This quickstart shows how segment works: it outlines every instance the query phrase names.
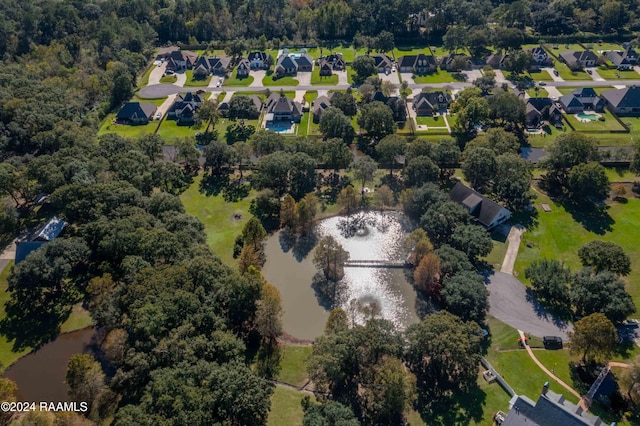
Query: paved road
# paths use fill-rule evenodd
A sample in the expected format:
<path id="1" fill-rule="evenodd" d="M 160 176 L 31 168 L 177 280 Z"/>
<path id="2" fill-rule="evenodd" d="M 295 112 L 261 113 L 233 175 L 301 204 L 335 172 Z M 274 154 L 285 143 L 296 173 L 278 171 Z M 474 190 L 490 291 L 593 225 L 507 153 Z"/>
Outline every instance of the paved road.
<path id="1" fill-rule="evenodd" d="M 490 293 L 489 301 L 490 305 L 489 313 L 496 318 L 517 329 L 522 330 L 529 334 L 539 337 L 550 335 L 559 336 L 566 340 L 568 331 L 573 329 L 573 325 L 555 319 L 530 297 L 524 285 L 512 275 L 500 272 L 496 272 L 488 277 L 490 281 L 487 287 Z"/>

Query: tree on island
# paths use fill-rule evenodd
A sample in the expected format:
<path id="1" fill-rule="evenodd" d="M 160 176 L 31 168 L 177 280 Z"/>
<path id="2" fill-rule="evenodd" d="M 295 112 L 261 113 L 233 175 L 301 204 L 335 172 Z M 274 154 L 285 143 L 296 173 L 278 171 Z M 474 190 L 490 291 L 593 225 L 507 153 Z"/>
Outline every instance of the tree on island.
<path id="1" fill-rule="evenodd" d="M 326 280 L 334 282 L 340 281 L 344 275 L 344 263 L 349 260 L 350 255 L 332 236 L 328 236 L 321 239 L 316 248 L 313 260 L 314 265 L 322 272 Z"/>

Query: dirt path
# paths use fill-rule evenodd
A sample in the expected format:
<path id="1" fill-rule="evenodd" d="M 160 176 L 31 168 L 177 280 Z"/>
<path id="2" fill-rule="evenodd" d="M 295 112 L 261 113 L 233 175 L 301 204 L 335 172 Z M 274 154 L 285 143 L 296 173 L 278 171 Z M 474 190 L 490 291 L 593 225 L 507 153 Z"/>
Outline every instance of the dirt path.
<path id="1" fill-rule="evenodd" d="M 630 365 L 626 363 L 612 361 L 608 363 L 609 367 L 613 367 L 628 368 L 630 367 Z"/>

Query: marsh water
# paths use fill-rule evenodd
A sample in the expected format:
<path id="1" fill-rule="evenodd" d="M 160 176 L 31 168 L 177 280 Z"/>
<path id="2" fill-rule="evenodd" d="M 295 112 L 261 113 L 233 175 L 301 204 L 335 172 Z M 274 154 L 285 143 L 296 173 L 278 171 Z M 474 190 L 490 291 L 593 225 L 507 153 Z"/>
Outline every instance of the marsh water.
<path id="1" fill-rule="evenodd" d="M 350 260 L 375 260 L 400 261 L 405 259 L 407 253 L 402 248 L 403 239 L 413 228 L 404 215 L 394 212 L 369 212 L 350 217 L 338 216 L 323 220 L 316 226 L 316 240 L 293 243 L 282 231 L 273 235 L 267 240 L 265 249 L 267 261 L 263 269 L 263 276 L 280 290 L 284 310 L 283 325 L 286 333 L 298 339 L 312 339 L 322 334 L 332 304 L 323 298 L 312 286 L 317 271 L 312 262 L 314 252 L 312 246 L 323 236 L 331 235 L 350 253 Z M 342 307 L 354 321 L 362 322 L 369 312 L 374 311 L 380 316 L 389 320 L 401 328 L 418 321 L 416 310 L 416 293 L 406 277 L 404 269 L 369 267 L 346 267 L 344 277 L 340 284 L 338 300 L 334 304 Z M 358 225 L 352 227 L 354 220 Z"/>
<path id="2" fill-rule="evenodd" d="M 92 327 L 78 331 L 62 334 L 53 341 L 46 344 L 36 351 L 22 357 L 5 371 L 4 377 L 11 379 L 18 385 L 17 401 L 40 402 L 70 402 L 67 393 L 67 387 L 64 381 L 69 360 L 73 354 L 82 353 L 90 353 L 96 336 L 96 332 Z"/>

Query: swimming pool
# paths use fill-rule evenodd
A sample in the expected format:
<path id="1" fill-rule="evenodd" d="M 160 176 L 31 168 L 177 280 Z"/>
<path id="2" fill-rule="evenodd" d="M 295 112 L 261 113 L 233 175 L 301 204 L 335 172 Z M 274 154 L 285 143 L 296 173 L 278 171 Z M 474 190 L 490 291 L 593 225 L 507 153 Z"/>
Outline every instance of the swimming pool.
<path id="1" fill-rule="evenodd" d="M 577 114 L 577 116 L 580 120 L 585 121 L 597 121 L 598 117 L 598 115 L 594 114 L 584 113 L 581 113 Z"/>
<path id="2" fill-rule="evenodd" d="M 265 129 L 280 133 L 294 133 L 295 129 L 295 125 L 294 123 L 284 122 L 269 122 L 265 125 Z"/>

